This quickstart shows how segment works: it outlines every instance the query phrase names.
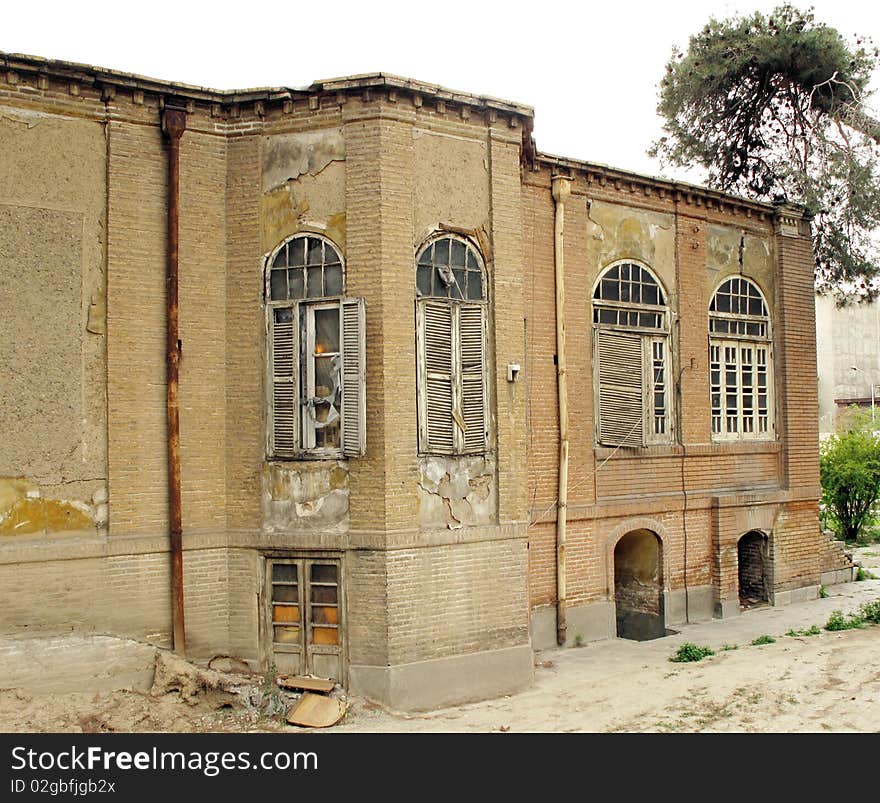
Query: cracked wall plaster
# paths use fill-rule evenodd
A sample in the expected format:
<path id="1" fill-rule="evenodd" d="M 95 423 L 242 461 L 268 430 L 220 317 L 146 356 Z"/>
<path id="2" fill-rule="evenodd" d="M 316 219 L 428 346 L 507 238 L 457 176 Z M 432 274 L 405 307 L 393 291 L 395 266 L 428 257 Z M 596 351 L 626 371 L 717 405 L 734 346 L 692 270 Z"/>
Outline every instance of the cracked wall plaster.
<path id="1" fill-rule="evenodd" d="M 711 224 L 707 228 L 707 266 L 709 274 L 710 293 L 727 276 L 741 273 L 755 280 L 764 292 L 771 307 L 771 315 L 775 297 L 775 278 L 773 254 L 769 235 L 765 237 L 746 232 L 734 227 Z"/>
<path id="2" fill-rule="evenodd" d="M 427 456 L 419 459 L 419 525 L 427 529 L 446 528 L 454 530 L 464 527 L 491 524 L 495 522 L 497 502 L 494 458 L 490 456 L 467 456 L 461 457 Z"/>
<path id="3" fill-rule="evenodd" d="M 306 461 L 299 463 L 270 463 L 263 474 L 263 524 L 265 532 L 294 532 L 299 531 L 344 532 L 349 528 L 349 485 L 347 464 L 342 461 L 331 463 Z"/>

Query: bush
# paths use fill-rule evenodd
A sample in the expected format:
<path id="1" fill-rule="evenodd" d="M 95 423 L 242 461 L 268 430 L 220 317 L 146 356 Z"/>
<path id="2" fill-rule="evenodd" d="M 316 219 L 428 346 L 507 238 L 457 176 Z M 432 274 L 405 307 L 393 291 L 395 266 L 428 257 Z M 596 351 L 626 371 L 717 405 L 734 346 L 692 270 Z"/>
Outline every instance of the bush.
<path id="1" fill-rule="evenodd" d="M 862 627 L 864 623 L 864 619 L 858 614 L 851 614 L 845 617 L 841 610 L 834 610 L 830 616 L 824 628 L 829 631 L 840 631 Z"/>
<path id="2" fill-rule="evenodd" d="M 764 634 L 758 637 L 750 643 L 754 646 L 759 646 L 768 644 L 775 643 L 776 639 L 769 635 Z"/>
<path id="3" fill-rule="evenodd" d="M 869 571 L 865 569 L 861 566 L 858 566 L 856 577 L 856 581 L 863 581 L 867 580 L 876 579 L 876 577 Z"/>
<path id="4" fill-rule="evenodd" d="M 880 600 L 875 600 L 875 601 L 863 604 L 861 607 L 859 612 L 862 619 L 866 622 L 874 624 L 880 624 Z"/>
<path id="5" fill-rule="evenodd" d="M 801 630 L 790 629 L 785 635 L 791 637 L 797 637 L 819 635 L 821 631 L 816 625 L 811 625 L 809 628 Z"/>
<path id="6" fill-rule="evenodd" d="M 699 646 L 689 642 L 682 644 L 669 660 L 673 662 L 694 662 L 699 661 L 714 654 L 714 651 L 707 647 L 703 646 Z"/>
<path id="7" fill-rule="evenodd" d="M 842 419 L 846 426 L 823 442 L 820 449 L 820 469 L 822 489 L 822 505 L 828 522 L 838 537 L 848 541 L 855 541 L 866 527 L 873 523 L 872 509 L 880 494 L 880 439 L 873 432 L 870 416 L 852 407 L 849 414 Z"/>

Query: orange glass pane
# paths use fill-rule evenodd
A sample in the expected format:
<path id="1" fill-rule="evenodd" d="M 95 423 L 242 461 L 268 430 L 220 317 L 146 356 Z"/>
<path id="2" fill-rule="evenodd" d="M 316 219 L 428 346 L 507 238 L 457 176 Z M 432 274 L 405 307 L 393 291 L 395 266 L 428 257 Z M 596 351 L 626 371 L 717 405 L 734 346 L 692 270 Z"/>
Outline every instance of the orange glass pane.
<path id="1" fill-rule="evenodd" d="M 337 628 L 319 627 L 313 627 L 312 632 L 312 642 L 317 645 L 334 645 L 339 643 L 338 632 Z"/>
<path id="2" fill-rule="evenodd" d="M 273 620 L 279 622 L 299 622 L 300 617 L 298 606 L 284 605 L 277 604 L 273 606 Z"/>

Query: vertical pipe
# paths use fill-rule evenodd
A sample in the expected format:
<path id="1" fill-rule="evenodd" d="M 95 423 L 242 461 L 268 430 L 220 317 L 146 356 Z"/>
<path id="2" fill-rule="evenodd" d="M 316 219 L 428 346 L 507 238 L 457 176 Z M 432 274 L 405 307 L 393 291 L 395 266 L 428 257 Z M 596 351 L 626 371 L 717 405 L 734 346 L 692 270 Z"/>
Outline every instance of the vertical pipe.
<path id="1" fill-rule="evenodd" d="M 162 116 L 162 128 L 168 140 L 168 190 L 166 295 L 167 301 L 167 337 L 166 341 L 168 450 L 169 518 L 170 531 L 173 646 L 175 653 L 185 657 L 185 642 L 182 536 L 179 407 L 178 393 L 180 353 L 178 289 L 179 283 L 179 202 L 180 140 L 186 128 L 186 111 L 165 107 Z"/>
<path id="2" fill-rule="evenodd" d="M 556 294 L 555 303 L 559 429 L 560 440 L 558 482 L 556 542 L 557 620 L 557 642 L 560 647 L 566 644 L 566 540 L 569 438 L 564 313 L 564 224 L 565 202 L 571 191 L 571 179 L 565 176 L 555 175 L 552 179 L 552 195 L 555 205 L 554 246 L 555 288 Z"/>

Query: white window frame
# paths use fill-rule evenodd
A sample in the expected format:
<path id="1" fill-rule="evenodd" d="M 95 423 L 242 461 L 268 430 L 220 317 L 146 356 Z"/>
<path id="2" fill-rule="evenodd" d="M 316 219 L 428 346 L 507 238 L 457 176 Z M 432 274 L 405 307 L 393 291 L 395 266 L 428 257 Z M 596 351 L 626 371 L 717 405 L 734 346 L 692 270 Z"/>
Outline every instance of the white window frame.
<path id="1" fill-rule="evenodd" d="M 288 237 L 266 257 L 264 265 L 264 285 L 266 314 L 267 372 L 267 454 L 270 460 L 335 459 L 364 455 L 366 449 L 365 320 L 363 299 L 353 299 L 345 297 L 345 264 L 340 251 L 333 242 L 317 233 L 307 232 Z M 334 250 L 342 270 L 342 294 L 291 299 L 271 299 L 272 266 L 276 256 L 287 244 L 301 238 L 319 240 Z M 315 395 L 315 312 L 320 309 L 338 309 L 339 323 L 339 365 L 340 401 L 338 407 L 340 426 L 339 447 L 315 447 L 317 425 L 310 413 L 308 402 Z M 292 329 L 292 373 L 280 378 L 276 368 L 276 310 L 290 310 Z M 286 415 L 276 408 L 276 401 L 283 395 L 285 407 L 290 405 L 287 396 L 292 392 L 294 409 Z M 276 387 L 283 383 L 293 386 L 285 395 L 276 393 Z M 285 436 L 276 438 L 276 429 L 284 423 Z"/>
<path id="2" fill-rule="evenodd" d="M 461 242 L 476 259 L 481 279 L 482 299 L 461 299 L 432 295 L 417 295 L 415 306 L 417 361 L 417 400 L 419 432 L 418 452 L 420 456 L 435 454 L 454 455 L 485 454 L 489 447 L 488 337 L 488 292 L 485 262 L 476 245 L 465 236 L 444 232 L 424 242 L 416 251 L 416 270 L 420 269 L 419 260 L 429 247 L 442 240 Z M 435 326 L 444 315 L 443 310 L 448 310 L 449 340 L 450 345 L 448 367 L 438 372 L 429 370 L 430 327 L 426 322 L 433 308 L 437 313 Z M 449 421 L 430 420 L 433 406 L 437 404 L 436 397 L 429 389 L 430 381 L 445 382 L 448 375 L 451 408 Z M 479 342 L 470 341 L 470 346 L 480 350 L 480 364 L 478 369 L 468 368 L 464 355 L 467 338 L 463 338 L 463 318 L 466 312 L 479 329 Z M 431 437 L 434 421 L 437 429 L 449 428 L 449 435 L 445 438 Z M 479 382 L 475 395 L 467 390 L 467 385 Z M 468 426 L 477 428 L 477 435 L 468 433 Z M 479 310 L 479 320 L 469 312 Z"/>
<path id="3" fill-rule="evenodd" d="M 713 441 L 771 441 L 776 439 L 776 427 L 772 330 L 769 308 L 762 290 L 754 280 L 739 275 L 726 277 L 713 291 L 710 302 L 709 319 L 709 391 L 710 433 Z M 760 297 L 764 313 L 759 315 L 714 311 L 712 306 L 717 294 L 733 278 L 752 286 Z M 752 350 L 751 385 L 745 379 L 744 350 Z M 763 408 L 760 403 L 760 380 L 762 351 L 764 359 L 763 371 L 766 400 Z M 719 333 L 712 332 L 717 322 L 723 322 L 724 328 L 738 330 Z M 745 406 L 745 399 L 750 389 L 752 398 L 750 415 Z M 728 396 L 735 398 L 733 414 L 729 414 Z M 747 327 L 757 330 L 760 334 L 746 334 Z M 733 384 L 728 384 L 729 374 L 733 374 Z M 728 359 L 732 351 L 734 360 Z"/>
<path id="4" fill-rule="evenodd" d="M 638 447 L 673 443 L 675 439 L 675 418 L 672 407 L 674 396 L 671 385 L 671 311 L 666 301 L 668 294 L 656 274 L 645 264 L 632 259 L 614 261 L 601 270 L 591 292 L 593 343 L 593 359 L 595 382 L 595 439 L 600 445 Z M 601 332 L 618 333 L 639 339 L 641 343 L 641 375 L 639 379 L 641 402 L 641 420 L 622 434 L 619 426 L 603 425 L 603 400 L 609 388 L 602 389 L 602 355 L 603 349 Z M 664 303 L 653 304 L 597 299 L 602 280 L 614 269 L 625 265 L 636 266 L 649 275 L 658 288 L 658 292 Z M 663 383 L 661 391 L 664 397 L 663 414 L 659 417 L 654 404 L 658 376 L 654 356 L 655 344 L 663 349 L 660 372 Z M 638 325 L 645 314 L 656 316 L 659 322 L 657 327 Z M 600 322 L 603 309 L 613 311 L 618 319 L 617 323 Z M 629 312 L 641 316 L 636 324 L 620 323 L 621 316 L 629 317 Z M 608 395 L 613 398 L 613 389 Z"/>

